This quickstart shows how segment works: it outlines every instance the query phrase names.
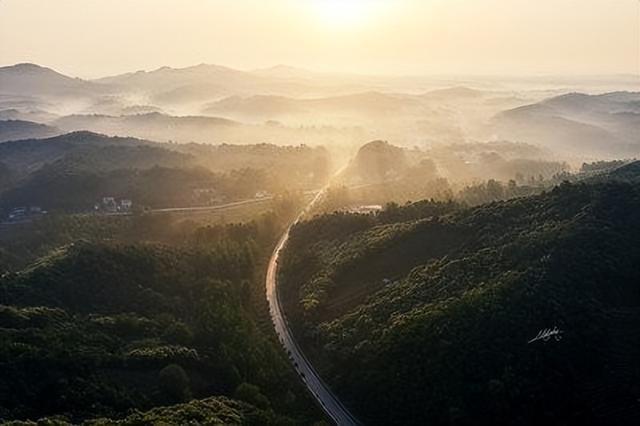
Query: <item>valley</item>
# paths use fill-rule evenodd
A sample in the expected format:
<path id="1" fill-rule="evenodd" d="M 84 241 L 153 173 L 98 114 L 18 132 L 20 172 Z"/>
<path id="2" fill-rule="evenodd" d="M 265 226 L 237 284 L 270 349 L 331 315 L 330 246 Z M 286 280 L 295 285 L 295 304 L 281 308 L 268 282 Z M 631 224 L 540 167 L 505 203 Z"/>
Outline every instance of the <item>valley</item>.
<path id="1" fill-rule="evenodd" d="M 0 425 L 17 426 L 611 426 L 640 426 L 640 98 L 639 1 L 415 0 L 127 0 L 0 0 Z"/>

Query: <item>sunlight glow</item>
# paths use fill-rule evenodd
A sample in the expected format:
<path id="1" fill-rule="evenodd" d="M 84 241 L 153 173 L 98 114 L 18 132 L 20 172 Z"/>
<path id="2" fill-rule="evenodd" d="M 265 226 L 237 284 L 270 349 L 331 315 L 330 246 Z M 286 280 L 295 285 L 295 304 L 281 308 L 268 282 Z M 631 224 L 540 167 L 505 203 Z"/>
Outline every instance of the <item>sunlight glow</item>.
<path id="1" fill-rule="evenodd" d="M 379 10 L 380 2 L 375 0 L 313 0 L 313 4 L 314 12 L 322 22 L 334 27 L 352 27 L 364 23 L 371 18 L 373 14 Z"/>

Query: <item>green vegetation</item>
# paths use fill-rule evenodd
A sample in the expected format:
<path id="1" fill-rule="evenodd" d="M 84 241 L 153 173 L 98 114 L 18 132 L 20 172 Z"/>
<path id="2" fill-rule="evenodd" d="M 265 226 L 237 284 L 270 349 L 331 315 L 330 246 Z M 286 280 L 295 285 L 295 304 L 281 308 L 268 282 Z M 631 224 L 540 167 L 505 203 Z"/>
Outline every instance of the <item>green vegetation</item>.
<path id="1" fill-rule="evenodd" d="M 254 198 L 258 193 L 276 194 L 291 190 L 315 189 L 324 182 L 329 172 L 328 154 L 321 148 L 295 147 L 277 147 L 272 145 L 222 146 L 162 144 L 130 138 L 116 138 L 85 132 L 77 132 L 44 140 L 30 140 L 7 142 L 0 145 L 0 210 L 8 211 L 13 208 L 23 206 L 39 206 L 49 211 L 68 212 L 89 212 L 104 197 L 132 200 L 139 209 L 150 208 L 204 206 L 238 200 Z"/>
<path id="2" fill-rule="evenodd" d="M 454 200 L 465 205 L 472 206 L 515 198 L 535 195 L 564 181 L 574 181 L 589 176 L 584 170 L 577 175 L 569 173 L 569 166 L 565 163 L 536 159 L 540 154 L 534 146 L 501 142 L 482 144 L 456 144 L 449 146 L 437 146 L 427 150 L 400 148 L 383 141 L 374 141 L 363 146 L 341 176 L 337 185 L 330 193 L 321 210 L 327 212 L 347 207 L 366 205 L 383 205 L 390 203 L 406 204 L 417 200 L 432 199 L 443 201 Z"/>
<path id="3" fill-rule="evenodd" d="M 298 194 L 287 194 L 261 205 L 247 205 L 219 211 L 190 214 L 137 214 L 130 216 L 75 215 L 51 214 L 30 223 L 8 226 L 1 229 L 0 236 L 0 271 L 18 271 L 37 259 L 62 246 L 81 240 L 99 243 L 108 243 L 116 241 L 130 244 L 139 243 L 160 243 L 188 247 L 196 243 L 206 244 L 206 238 L 216 238 L 219 242 L 234 226 L 224 226 L 236 223 L 254 223 L 256 229 L 258 241 L 261 247 L 267 247 L 277 235 L 288 218 L 293 216 L 299 209 L 303 200 Z"/>
<path id="4" fill-rule="evenodd" d="M 583 163 L 581 170 L 583 172 L 595 172 L 610 171 L 617 168 L 621 167 L 631 162 L 630 160 L 614 160 L 610 161 L 600 161 L 589 163 Z"/>
<path id="5" fill-rule="evenodd" d="M 187 403 L 164 407 L 157 407 L 145 412 L 137 410 L 121 419 L 115 419 L 101 418 L 86 420 L 80 423 L 83 426 L 131 426 L 160 424 L 165 425 L 175 425 L 194 424 L 208 426 L 235 425 L 268 425 L 289 424 L 290 421 L 267 410 L 261 410 L 249 404 L 223 397 L 211 397 L 200 400 L 194 400 Z M 18 421 L 6 422 L 12 426 L 66 426 L 72 424 L 64 417 L 58 416 L 34 421 Z"/>
<path id="6" fill-rule="evenodd" d="M 576 184 L 566 183 L 539 195 L 463 209 L 453 203 L 447 206 L 430 203 L 389 208 L 376 217 L 342 213 L 320 216 L 295 228 L 283 258 L 281 274 L 283 297 L 288 316 L 307 353 L 342 398 L 366 424 L 506 425 L 571 424 L 636 424 L 640 416 L 640 287 L 640 223 L 636 217 L 640 207 L 638 162 L 613 171 L 608 179 Z M 559 327 L 561 340 L 529 342 L 543 329 Z"/>
<path id="7" fill-rule="evenodd" d="M 640 226 L 635 213 L 640 207 L 640 163 L 605 162 L 584 166 L 581 175 L 567 175 L 563 164 L 511 159 L 479 152 L 476 164 L 496 166 L 506 176 L 522 168 L 540 175 L 516 174 L 507 184 L 495 179 L 455 188 L 438 175 L 437 163 L 417 150 L 404 150 L 379 141 L 365 147 L 344 178 L 356 188 L 336 187 L 329 191 L 321 212 L 367 203 L 387 204 L 379 214 L 330 213 L 296 225 L 280 264 L 280 287 L 288 318 L 310 359 L 347 405 L 367 424 L 566 424 L 635 424 L 640 415 L 640 288 Z M 127 425 L 150 424 L 229 424 L 266 425 L 310 424 L 319 417 L 278 343 L 271 323 L 263 289 L 265 264 L 278 237 L 300 209 L 306 189 L 318 187 L 330 170 L 325 151 L 305 147 L 165 145 L 133 139 L 113 138 L 82 132 L 41 141 L 31 140 L 0 144 L 0 207 L 40 205 L 52 213 L 30 222 L 0 228 L 0 420 L 18 425 L 39 424 Z M 86 211 L 103 196 L 132 199 L 143 207 L 194 206 L 255 197 L 257 192 L 282 193 L 259 207 L 251 205 L 241 212 L 200 213 L 196 215 L 162 214 L 137 209 L 130 215 L 66 214 Z M 557 327 L 559 340 L 528 342 L 542 330 Z"/>
<path id="8" fill-rule="evenodd" d="M 101 217 L 97 216 L 52 216 L 36 222 L 10 228 L 11 237 L 0 242 L 0 261 L 5 272 L 0 279 L 0 420 L 46 419 L 47 424 L 127 425 L 164 423 L 169 424 L 311 424 L 318 415 L 299 383 L 273 333 L 264 296 L 263 282 L 264 264 L 284 225 L 298 210 L 296 199 L 282 199 L 274 204 L 275 211 L 243 224 L 203 226 L 189 221 L 177 225 L 166 216 Z"/>

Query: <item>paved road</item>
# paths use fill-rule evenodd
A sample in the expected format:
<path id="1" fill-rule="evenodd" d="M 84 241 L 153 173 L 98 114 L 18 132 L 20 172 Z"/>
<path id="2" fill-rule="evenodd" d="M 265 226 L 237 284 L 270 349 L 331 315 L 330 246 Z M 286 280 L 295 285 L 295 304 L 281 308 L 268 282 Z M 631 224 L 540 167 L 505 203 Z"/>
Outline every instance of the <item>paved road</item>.
<path id="1" fill-rule="evenodd" d="M 268 196 L 260 198 L 253 198 L 219 205 L 198 207 L 178 207 L 166 208 L 152 209 L 145 211 L 148 213 L 178 213 L 201 212 L 215 211 L 253 204 L 258 204 L 274 200 L 275 196 Z M 304 195 L 316 195 L 322 190 L 308 190 L 303 192 Z"/>
<path id="2" fill-rule="evenodd" d="M 251 199 L 245 200 L 224 204 L 217 205 L 213 206 L 195 207 L 186 207 L 170 208 L 152 209 L 147 211 L 147 213 L 177 213 L 200 212 L 212 211 L 225 209 L 247 205 L 253 204 L 257 204 L 262 203 L 267 201 L 271 201 L 274 199 L 273 195 L 268 197 Z"/>
<path id="3" fill-rule="evenodd" d="M 271 317 L 280 340 L 290 356 L 296 370 L 310 392 L 327 415 L 338 425 L 358 425 L 359 423 L 343 405 L 319 376 L 304 355 L 294 338 L 292 332 L 288 326 L 285 314 L 281 305 L 277 289 L 277 276 L 278 260 L 282 251 L 288 240 L 291 228 L 319 201 L 325 192 L 324 190 L 317 194 L 314 199 L 287 230 L 281 238 L 269 262 L 266 280 L 266 291 L 269 304 Z"/>

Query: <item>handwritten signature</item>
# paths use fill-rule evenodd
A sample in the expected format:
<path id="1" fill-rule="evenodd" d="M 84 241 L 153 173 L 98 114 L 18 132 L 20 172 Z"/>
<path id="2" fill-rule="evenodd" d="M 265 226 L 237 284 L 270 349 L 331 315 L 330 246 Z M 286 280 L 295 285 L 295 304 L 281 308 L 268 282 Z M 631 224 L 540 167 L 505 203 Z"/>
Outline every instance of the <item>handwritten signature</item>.
<path id="1" fill-rule="evenodd" d="M 540 331 L 536 337 L 528 341 L 529 344 L 542 340 L 542 341 L 546 342 L 553 338 L 557 341 L 560 341 L 562 338 L 563 331 L 559 330 L 557 326 L 552 329 L 544 329 L 540 330 Z"/>

